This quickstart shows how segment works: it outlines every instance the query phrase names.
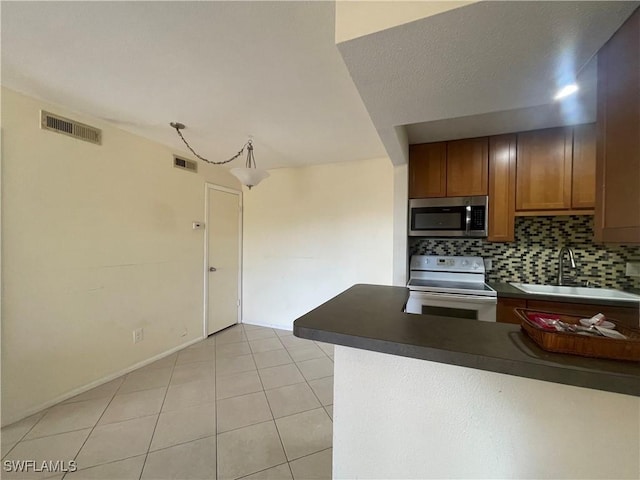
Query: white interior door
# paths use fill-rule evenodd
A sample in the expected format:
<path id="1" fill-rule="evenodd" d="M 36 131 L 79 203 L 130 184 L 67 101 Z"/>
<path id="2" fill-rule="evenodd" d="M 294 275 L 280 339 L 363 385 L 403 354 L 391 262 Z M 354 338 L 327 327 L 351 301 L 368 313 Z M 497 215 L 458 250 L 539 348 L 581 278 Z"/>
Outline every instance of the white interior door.
<path id="1" fill-rule="evenodd" d="M 207 289 L 207 336 L 239 322 L 240 316 L 241 220 L 241 193 L 234 190 L 208 185 L 207 190 Z"/>

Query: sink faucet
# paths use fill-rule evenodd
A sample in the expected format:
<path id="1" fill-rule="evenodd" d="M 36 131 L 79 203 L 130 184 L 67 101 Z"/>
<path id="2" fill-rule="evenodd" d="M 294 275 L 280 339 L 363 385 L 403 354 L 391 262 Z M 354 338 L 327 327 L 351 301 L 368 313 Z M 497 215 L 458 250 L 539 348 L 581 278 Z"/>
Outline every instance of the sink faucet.
<path id="1" fill-rule="evenodd" d="M 569 252 L 570 266 L 574 270 L 576 267 L 574 253 L 571 247 L 564 246 L 559 250 L 558 261 L 558 266 L 557 285 L 563 285 L 564 281 L 564 258 L 566 253 Z"/>

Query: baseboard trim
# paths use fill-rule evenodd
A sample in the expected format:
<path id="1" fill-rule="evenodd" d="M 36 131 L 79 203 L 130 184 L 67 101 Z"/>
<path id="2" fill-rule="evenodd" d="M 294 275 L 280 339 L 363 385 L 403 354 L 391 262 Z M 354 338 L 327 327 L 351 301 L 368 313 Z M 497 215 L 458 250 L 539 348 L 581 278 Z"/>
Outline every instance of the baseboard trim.
<path id="1" fill-rule="evenodd" d="M 70 391 L 51 400 L 29 409 L 17 415 L 12 416 L 8 418 L 3 417 L 1 426 L 4 427 L 28 417 L 43 410 L 81 394 L 131 372 L 139 368 L 143 367 L 196 343 L 201 341 L 206 337 L 199 337 L 177 346 L 157 355 L 126 368 L 85 385 Z"/>
<path id="2" fill-rule="evenodd" d="M 277 325 L 266 323 L 251 322 L 243 321 L 242 324 L 265 327 L 268 328 L 274 328 L 279 330 L 283 330 L 293 332 L 293 330 L 289 328 L 286 328 L 281 325 Z"/>

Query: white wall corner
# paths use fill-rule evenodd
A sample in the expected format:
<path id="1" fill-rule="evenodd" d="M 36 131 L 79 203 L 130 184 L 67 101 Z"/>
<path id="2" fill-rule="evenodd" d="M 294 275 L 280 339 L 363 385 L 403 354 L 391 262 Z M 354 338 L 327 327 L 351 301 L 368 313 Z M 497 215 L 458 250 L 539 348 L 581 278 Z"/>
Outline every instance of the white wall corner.
<path id="1" fill-rule="evenodd" d="M 382 142 L 393 165 L 400 165 L 408 163 L 408 149 L 409 151 L 408 135 L 405 126 L 396 126 L 394 127 L 377 129 L 378 134 Z"/>
<path id="2" fill-rule="evenodd" d="M 394 166 L 394 193 L 393 216 L 394 220 L 393 225 L 393 285 L 398 286 L 405 286 L 407 281 L 407 245 L 408 187 L 408 164 Z"/>

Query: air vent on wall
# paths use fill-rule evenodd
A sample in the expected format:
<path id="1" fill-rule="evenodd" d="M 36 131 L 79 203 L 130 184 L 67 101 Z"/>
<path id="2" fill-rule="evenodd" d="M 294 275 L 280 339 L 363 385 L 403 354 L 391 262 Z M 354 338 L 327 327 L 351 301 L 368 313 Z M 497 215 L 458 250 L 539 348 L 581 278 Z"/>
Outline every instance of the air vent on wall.
<path id="1" fill-rule="evenodd" d="M 92 143 L 100 145 L 102 133 L 100 129 L 56 115 L 50 113 L 45 111 L 41 111 L 41 128 L 63 134 Z"/>
<path id="2" fill-rule="evenodd" d="M 197 162 L 190 160 L 185 159 L 177 156 L 174 156 L 174 167 L 184 169 L 193 172 L 197 172 Z"/>

